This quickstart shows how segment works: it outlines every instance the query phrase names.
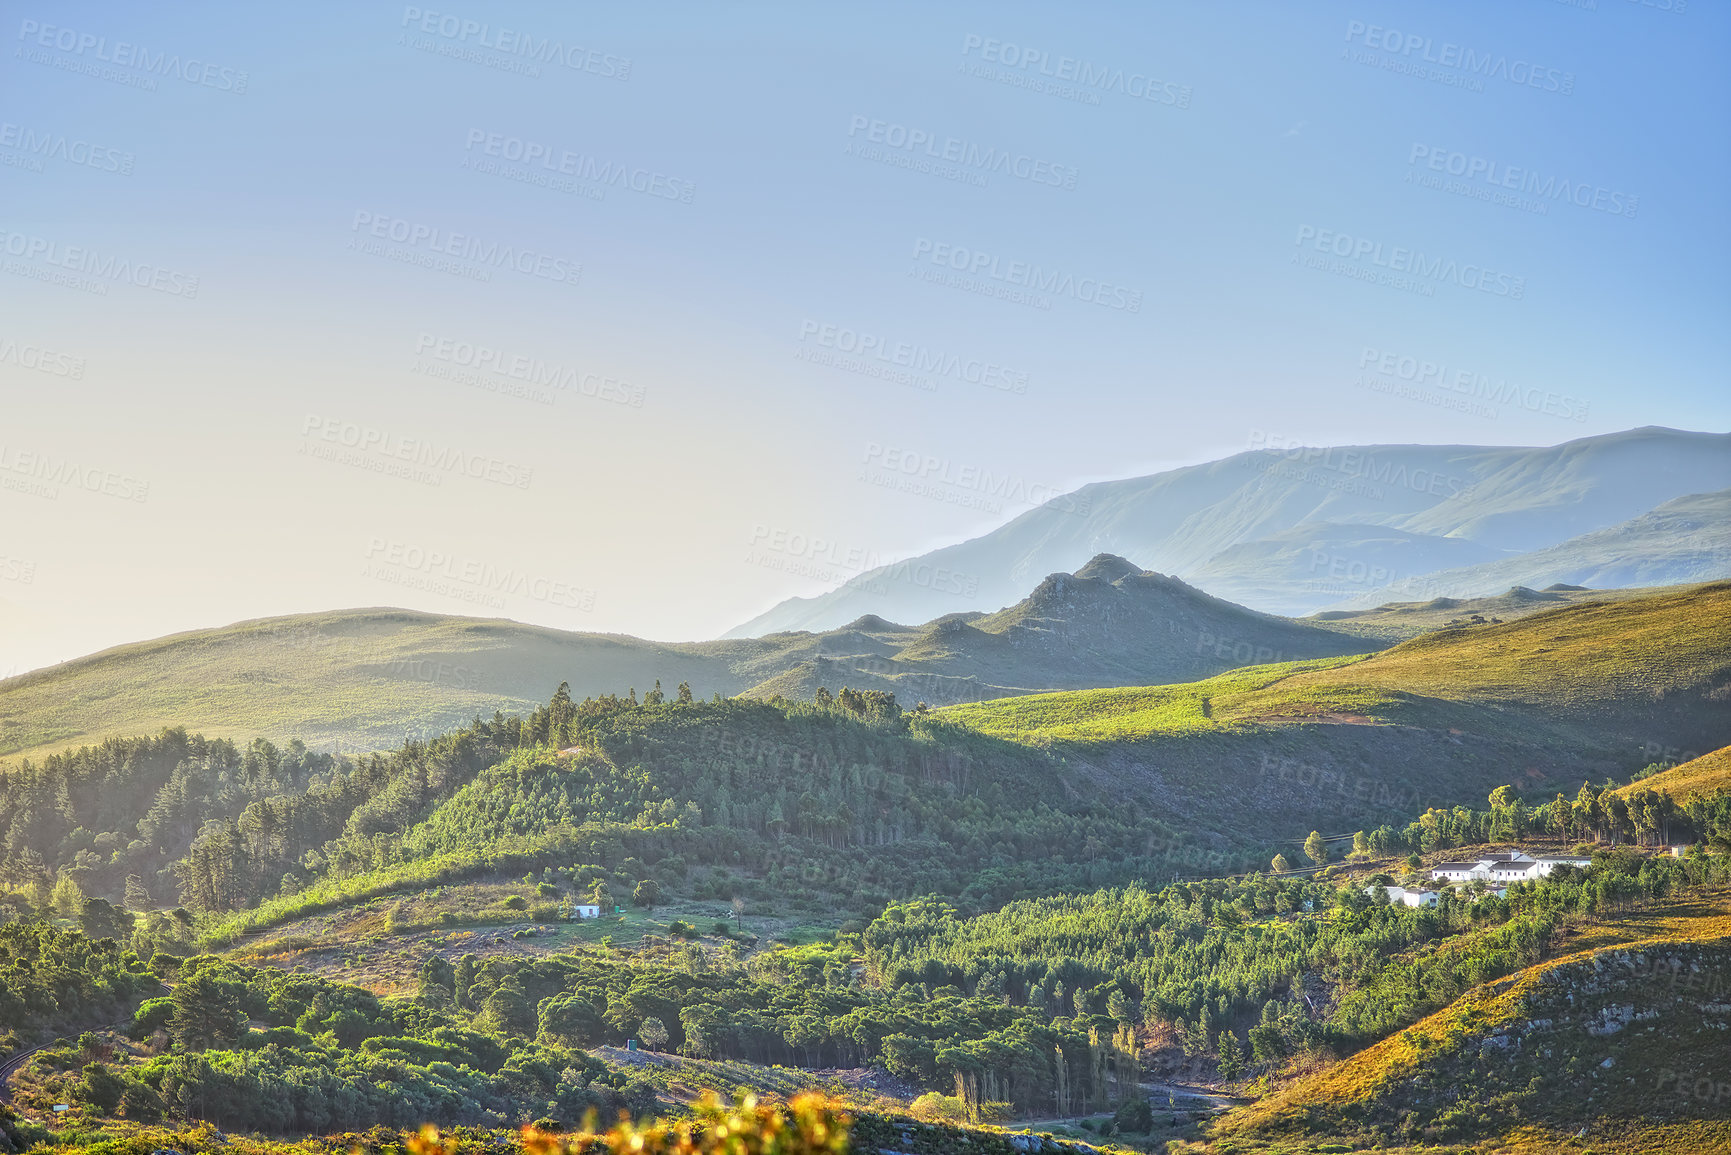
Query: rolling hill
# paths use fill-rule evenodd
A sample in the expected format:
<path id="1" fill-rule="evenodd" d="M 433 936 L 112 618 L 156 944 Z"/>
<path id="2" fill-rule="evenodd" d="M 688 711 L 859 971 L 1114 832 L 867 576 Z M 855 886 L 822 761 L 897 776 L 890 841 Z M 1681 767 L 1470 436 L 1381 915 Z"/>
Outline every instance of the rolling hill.
<path id="1" fill-rule="evenodd" d="M 1432 631 L 1364 659 L 1328 659 L 1239 670 L 1185 685 L 1102 689 L 1027 696 L 943 709 L 941 717 L 989 735 L 1052 750 L 1089 771 L 1098 789 L 1164 809 L 1191 823 L 1211 822 L 1268 838 L 1289 837 L 1294 822 L 1335 834 L 1377 821 L 1377 814 L 1482 802 L 1491 788 L 1513 782 L 1532 802 L 1577 789 L 1584 778 L 1626 777 L 1651 760 L 1651 743 L 1710 750 L 1731 740 L 1731 583 L 1714 583 L 1625 600 L 1566 606 L 1511 622 Z"/>
<path id="2" fill-rule="evenodd" d="M 689 683 L 696 695 L 810 698 L 818 687 L 893 690 L 910 706 L 919 699 L 942 704 L 1050 689 L 1173 681 L 1205 676 L 1252 662 L 1364 652 L 1387 642 L 1343 627 L 1271 617 L 1211 597 L 1184 584 L 1103 555 L 1076 573 L 1049 576 L 1024 601 L 998 614 L 902 626 L 869 615 L 833 631 L 695 643 L 660 643 L 619 635 L 573 633 L 506 621 L 444 616 L 394 609 L 351 610 L 253 621 L 138 643 L 0 681 L 0 753 L 17 755 L 179 725 L 216 737 L 298 737 L 315 749 L 373 749 L 456 728 L 476 715 L 533 710 L 564 680 L 578 697 Z"/>
<path id="3" fill-rule="evenodd" d="M 1726 746 L 1673 766 L 1657 774 L 1620 788 L 1617 792 L 1626 799 L 1633 794 L 1644 790 L 1659 791 L 1681 806 L 1696 798 L 1710 797 L 1731 788 L 1731 746 Z"/>
<path id="4" fill-rule="evenodd" d="M 1031 575 L 1071 569 L 1103 549 L 1264 611 L 1303 615 L 1400 580 L 1544 549 L 1634 519 L 1666 502 L 1731 486 L 1731 436 L 1647 427 L 1544 447 L 1383 445 L 1307 448 L 1258 434 L 1253 443 L 1274 446 L 1150 476 L 1091 484 L 1027 512 L 988 534 L 863 574 L 822 596 L 790 599 L 728 632 L 734 638 L 792 629 L 825 630 L 871 612 L 920 621 L 955 612 L 991 611 L 1014 601 Z M 980 576 L 973 599 L 896 578 L 921 563 Z M 1674 584 L 1704 577 L 1693 564 L 1674 569 L 1654 565 L 1639 584 Z M 1495 587 L 1548 585 L 1516 568 Z"/>
<path id="5" fill-rule="evenodd" d="M 1321 611 L 1305 619 L 1402 641 L 1444 626 L 1513 621 L 1539 612 L 1587 602 L 1616 601 L 1650 596 L 1664 591 L 1668 587 L 1642 587 L 1611 589 L 1593 589 L 1565 584 L 1554 584 L 1539 590 L 1516 585 L 1497 595 L 1472 598 L 1437 597 L 1422 601 L 1386 602 L 1372 609 Z"/>
<path id="6" fill-rule="evenodd" d="M 1295 1080 L 1266 1098 L 1223 1117 L 1215 1136 L 1350 1136 L 1382 1143 L 1472 1141 L 1537 1126 L 1559 1139 L 1579 1127 L 1636 1143 L 1610 1150 L 1720 1151 L 1731 1138 L 1731 1095 L 1722 1079 L 1731 1057 L 1731 1004 L 1723 1000 L 1731 953 L 1731 919 L 1720 902 L 1696 902 L 1643 913 L 1598 930 L 1593 945 L 1472 990 L 1446 1008 L 1324 1070 Z"/>

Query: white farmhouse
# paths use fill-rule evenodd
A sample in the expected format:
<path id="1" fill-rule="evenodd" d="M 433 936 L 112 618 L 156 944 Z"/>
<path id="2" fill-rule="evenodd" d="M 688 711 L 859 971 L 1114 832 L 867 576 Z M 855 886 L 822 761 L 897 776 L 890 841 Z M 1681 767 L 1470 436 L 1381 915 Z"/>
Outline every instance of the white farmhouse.
<path id="1" fill-rule="evenodd" d="M 1391 904 L 1400 904 L 1410 907 L 1423 907 L 1436 906 L 1439 897 L 1436 891 L 1412 889 L 1394 885 L 1378 886 L 1367 887 L 1366 894 L 1374 894 L 1380 890 L 1386 893 Z"/>
<path id="2" fill-rule="evenodd" d="M 573 908 L 572 917 L 576 919 L 595 919 L 600 917 L 600 906 L 595 904 L 576 904 Z"/>
<path id="3" fill-rule="evenodd" d="M 1441 863 L 1431 869 L 1432 880 L 1455 882 L 1483 881 L 1504 884 L 1531 881 L 1548 876 L 1559 866 L 1566 865 L 1585 868 L 1591 865 L 1591 859 L 1569 856 L 1532 856 L 1520 851 L 1490 854 L 1470 861 L 1455 861 Z"/>

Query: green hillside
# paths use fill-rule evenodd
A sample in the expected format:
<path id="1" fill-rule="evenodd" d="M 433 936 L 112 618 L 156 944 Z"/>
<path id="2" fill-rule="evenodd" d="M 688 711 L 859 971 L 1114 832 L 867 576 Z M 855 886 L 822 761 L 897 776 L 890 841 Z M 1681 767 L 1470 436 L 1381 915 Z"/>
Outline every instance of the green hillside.
<path id="1" fill-rule="evenodd" d="M 408 737 L 430 737 L 495 713 L 533 710 L 563 680 L 580 698 L 688 683 L 697 695 L 811 698 L 819 686 L 892 690 L 905 702 L 953 703 L 1039 690 L 1183 680 L 1258 661 L 1363 652 L 1387 643 L 1328 626 L 1257 614 L 1114 559 L 1102 559 L 1077 574 L 1049 577 L 1025 602 L 972 624 L 948 619 L 913 628 L 869 617 L 835 631 L 696 643 L 659 643 L 621 635 L 574 633 L 511 622 L 382 609 L 351 610 L 259 620 L 132 644 L 0 682 L 0 755 L 34 753 L 179 725 L 213 738 L 299 740 L 316 750 L 389 749 Z"/>
<path id="2" fill-rule="evenodd" d="M 1731 1117 L 1731 1096 L 1720 1090 L 1731 1053 L 1731 1005 L 1723 1001 L 1727 974 L 1731 972 L 1731 921 L 1722 901 L 1671 904 L 1616 920 L 1594 935 L 1588 948 L 1526 967 L 1509 978 L 1477 987 L 1444 1009 L 1325 1070 L 1299 1078 L 1265 1099 L 1220 1121 L 1217 1136 L 1346 1136 L 1364 1142 L 1472 1142 L 1526 1128 L 1561 1133 L 1580 1127 L 1611 1132 L 1634 1127 L 1646 1136 L 1646 1150 L 1722 1151 Z"/>
<path id="3" fill-rule="evenodd" d="M 1583 779 L 1626 778 L 1646 764 L 1656 735 L 1680 746 L 1707 750 L 1731 741 L 1731 712 L 1723 708 L 1731 681 L 1731 583 L 1714 583 L 1629 600 L 1583 603 L 1508 622 L 1440 630 L 1366 658 L 1293 663 L 1236 671 L 1187 685 L 1104 689 L 1032 696 L 946 708 L 939 715 L 977 732 L 1060 753 L 1103 788 L 1168 809 L 1180 822 L 1221 824 L 1263 838 L 1289 837 L 1294 823 L 1337 833 L 1379 823 L 1378 809 L 1481 804 L 1491 788 L 1512 782 L 1534 802 L 1576 791 Z"/>

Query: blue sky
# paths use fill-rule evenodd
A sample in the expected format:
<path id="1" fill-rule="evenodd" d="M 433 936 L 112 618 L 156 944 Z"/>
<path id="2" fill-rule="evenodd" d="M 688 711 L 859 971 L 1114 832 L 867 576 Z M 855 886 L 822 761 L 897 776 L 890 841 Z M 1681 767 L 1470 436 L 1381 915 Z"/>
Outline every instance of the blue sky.
<path id="1" fill-rule="evenodd" d="M 754 549 L 777 534 L 820 538 L 883 561 L 978 533 L 1075 484 L 1210 459 L 1270 436 L 1308 441 L 1546 444 L 1642 424 L 1731 429 L 1727 365 L 1727 9 L 1698 2 L 1359 2 L 1060 5 L 182 5 L 164 13 L 116 3 L 9 5 L 0 80 L 0 397 L 0 675 L 130 640 L 268 614 L 385 603 L 675 639 L 712 636 L 784 597 L 830 584 Z M 1018 479 L 1019 502 L 924 498 L 862 483 L 863 466 L 899 453 Z"/>

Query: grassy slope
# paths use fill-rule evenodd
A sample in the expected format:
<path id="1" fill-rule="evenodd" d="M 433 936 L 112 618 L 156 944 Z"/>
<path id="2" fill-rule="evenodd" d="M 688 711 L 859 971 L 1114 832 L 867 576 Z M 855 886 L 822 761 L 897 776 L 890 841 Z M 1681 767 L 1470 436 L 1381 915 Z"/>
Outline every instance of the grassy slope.
<path id="1" fill-rule="evenodd" d="M 760 643 L 731 643 L 728 656 L 706 646 L 668 646 L 615 636 L 578 634 L 515 623 L 375 608 L 269 619 L 132 644 L 0 682 L 0 753 L 26 753 L 179 725 L 214 737 L 297 736 L 314 746 L 390 747 L 409 734 L 440 733 L 481 714 L 527 710 L 544 701 L 562 678 L 601 691 L 647 690 L 655 677 L 690 680 L 700 692 L 736 693 L 750 686 L 749 673 L 734 673 L 725 657 L 748 661 L 764 648 Z"/>
<path id="2" fill-rule="evenodd" d="M 1337 718 L 1388 723 L 1405 721 L 1454 706 L 1486 706 L 1501 710 L 1525 709 L 1565 716 L 1585 727 L 1611 725 L 1635 715 L 1652 715 L 1667 696 L 1723 686 L 1731 679 L 1731 583 L 1715 583 L 1628 601 L 1596 602 L 1549 611 L 1510 623 L 1428 633 L 1368 658 L 1289 663 L 1245 669 L 1188 685 L 1081 691 L 952 707 L 944 715 L 970 727 L 1003 736 L 1060 741 L 1115 741 L 1143 739 L 1178 730 L 1205 731 L 1261 723 Z"/>
<path id="3" fill-rule="evenodd" d="M 1362 652 L 1387 644 L 1327 627 L 1254 613 L 1156 575 L 1137 575 L 1122 582 L 1067 576 L 1044 581 L 1035 595 L 995 616 L 988 630 L 935 623 L 915 628 L 869 618 L 834 631 L 695 643 L 658 643 L 621 635 L 575 633 L 499 620 L 453 617 L 390 609 L 350 610 L 253 621 L 128 645 L 0 682 L 0 755 L 35 753 L 178 725 L 216 737 L 298 737 L 317 749 L 394 747 L 406 736 L 439 733 L 496 710 L 522 712 L 547 699 L 561 680 L 579 697 L 690 682 L 695 693 L 809 699 L 818 686 L 893 690 L 905 703 L 970 701 L 1039 689 L 1117 685 L 1208 676 L 1263 655 L 1311 656 Z"/>
<path id="4" fill-rule="evenodd" d="M 1589 589 L 1549 588 L 1538 591 L 1519 586 L 1496 596 L 1463 599 L 1440 597 L 1424 601 L 1389 602 L 1372 609 L 1324 611 L 1300 620 L 1323 623 L 1331 627 L 1399 641 L 1464 620 L 1475 614 L 1508 622 L 1549 610 L 1591 601 L 1618 601 L 1675 591 L 1664 586 L 1615 589 Z"/>
<path id="5" fill-rule="evenodd" d="M 1440 1102 L 1462 1099 L 1482 1107 L 1494 1092 L 1470 1074 L 1493 1064 L 1533 1066 L 1542 1081 L 1566 1083 L 1525 1103 L 1521 1117 L 1567 1126 L 1605 1116 L 1682 1124 L 1692 1117 L 1726 1118 L 1731 1102 L 1703 1104 L 1659 1093 L 1661 1074 L 1677 1067 L 1722 1066 L 1731 1047 L 1717 1021 L 1725 1018 L 1725 1010 L 1701 1012 L 1694 1004 L 1720 1008 L 1731 958 L 1731 914 L 1722 895 L 1715 901 L 1674 903 L 1601 924 L 1590 933 L 1581 949 L 1472 990 L 1447 1007 L 1330 1067 L 1299 1078 L 1221 1120 L 1215 1137 L 1349 1131 L 1364 1123 L 1388 1123 L 1411 1110 L 1436 1115 Z M 1569 1019 L 1620 1001 L 1662 1016 L 1656 1028 L 1633 1027 L 1609 1036 L 1591 1036 Z M 1485 1039 L 1513 1032 L 1526 1036 L 1512 1054 L 1479 1058 Z M 1659 965 L 1667 955 L 1690 958 L 1700 968 L 1680 981 Z M 1588 1056 L 1582 1070 L 1564 1069 L 1567 1056 Z M 1604 992 L 1588 990 L 1592 978 L 1610 973 Z M 1663 1148 L 1669 1150 L 1724 1150 L 1706 1144 Z M 1719 1128 L 1708 1139 L 1724 1143 L 1727 1131 Z M 1598 1066 L 1607 1054 L 1614 1059 L 1612 1069 Z M 1548 1018 L 1554 1026 L 1528 1026 Z"/>
<path id="6" fill-rule="evenodd" d="M 1655 790 L 1667 795 L 1680 805 L 1695 797 L 1715 794 L 1731 787 L 1731 746 L 1726 746 L 1619 789 L 1617 793 L 1625 797 L 1642 790 Z"/>
<path id="7" fill-rule="evenodd" d="M 948 708 L 941 715 L 987 734 L 1054 750 L 1094 770 L 1102 787 L 1173 810 L 1194 822 L 1225 823 L 1269 837 L 1291 837 L 1294 823 L 1340 834 L 1434 805 L 1482 804 L 1490 788 L 1513 781 L 1535 799 L 1577 789 L 1581 779 L 1628 775 L 1643 764 L 1642 745 L 1656 740 L 1707 750 L 1731 741 L 1731 715 L 1722 702 L 1731 675 L 1731 583 L 1717 583 L 1630 600 L 1572 606 L 1508 623 L 1427 634 L 1374 656 L 1250 668 L 1192 684 L 1047 694 Z"/>

